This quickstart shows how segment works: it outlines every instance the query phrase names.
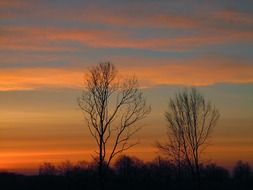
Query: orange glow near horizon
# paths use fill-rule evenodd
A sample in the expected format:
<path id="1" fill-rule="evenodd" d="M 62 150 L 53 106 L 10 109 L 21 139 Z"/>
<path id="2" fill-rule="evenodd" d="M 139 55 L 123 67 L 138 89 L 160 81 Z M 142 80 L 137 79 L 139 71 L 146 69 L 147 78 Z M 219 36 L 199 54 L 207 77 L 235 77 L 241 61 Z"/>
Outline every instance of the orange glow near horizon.
<path id="1" fill-rule="evenodd" d="M 5 170 L 22 172 L 23 171 L 28 173 L 37 173 L 39 166 L 46 162 L 49 162 L 53 164 L 58 165 L 66 161 L 70 161 L 74 164 L 78 162 L 83 161 L 92 162 L 92 154 L 94 157 L 94 151 L 97 147 L 93 147 L 92 149 L 88 150 L 84 146 L 83 150 L 67 150 L 58 151 L 60 150 L 44 151 L 39 151 L 35 152 L 34 150 L 25 152 L 24 151 L 18 152 L 12 152 L 14 151 L 6 152 L 2 152 L 0 156 L 0 171 L 5 171 Z M 217 145 L 215 146 L 210 146 L 202 156 L 202 161 L 205 163 L 212 163 L 214 162 L 229 168 L 232 168 L 237 160 L 250 160 L 252 156 L 253 149 L 252 146 L 243 147 L 243 148 L 239 145 L 236 146 L 234 145 L 230 147 Z M 124 153 L 139 158 L 146 162 L 151 161 L 155 158 L 153 154 L 161 155 L 155 147 L 150 147 L 150 148 L 138 146 Z M 238 154 L 239 152 L 242 156 L 238 159 Z M 142 149 L 145 148 L 145 151 Z"/>

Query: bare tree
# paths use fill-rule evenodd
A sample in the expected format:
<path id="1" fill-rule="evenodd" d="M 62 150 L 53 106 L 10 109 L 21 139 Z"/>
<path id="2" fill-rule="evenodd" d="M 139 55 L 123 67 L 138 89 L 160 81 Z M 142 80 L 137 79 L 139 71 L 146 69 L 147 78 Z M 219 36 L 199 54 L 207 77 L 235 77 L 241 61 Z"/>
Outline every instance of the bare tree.
<path id="1" fill-rule="evenodd" d="M 151 112 L 151 107 L 146 105 L 146 101 L 142 93 L 138 88 L 138 83 L 135 77 L 121 80 L 117 77 L 117 72 L 114 65 L 108 62 L 106 63 L 102 63 L 90 69 L 87 79 L 86 89 L 83 91 L 82 96 L 78 98 L 78 102 L 81 109 L 82 110 L 87 121 L 87 125 L 98 146 L 98 161 L 99 175 L 102 180 L 104 167 L 108 168 L 113 158 L 120 153 L 136 145 L 136 143 L 130 143 L 129 139 L 141 128 L 135 125 L 138 121 L 144 118 Z"/>
<path id="2" fill-rule="evenodd" d="M 196 178 L 199 186 L 199 182 L 200 172 L 199 174 L 200 155 L 203 150 L 205 146 L 212 130 L 215 126 L 218 120 L 220 115 L 218 111 L 211 103 L 206 101 L 204 97 L 194 88 L 190 90 L 186 90 L 182 92 L 177 94 L 174 98 L 169 100 L 168 109 L 165 114 L 166 120 L 168 124 L 168 134 L 167 132 L 168 141 L 165 143 L 158 143 L 158 147 L 167 153 L 172 159 L 176 161 L 178 169 L 179 175 L 180 175 L 181 166 L 182 162 L 186 162 L 192 173 Z"/>

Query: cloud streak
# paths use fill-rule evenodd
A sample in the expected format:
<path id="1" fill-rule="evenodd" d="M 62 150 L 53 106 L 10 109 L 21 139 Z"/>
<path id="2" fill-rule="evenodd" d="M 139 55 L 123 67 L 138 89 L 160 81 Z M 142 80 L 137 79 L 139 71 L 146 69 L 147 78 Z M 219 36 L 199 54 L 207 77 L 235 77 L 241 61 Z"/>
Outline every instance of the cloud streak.
<path id="1" fill-rule="evenodd" d="M 207 58 L 192 59 L 185 61 L 182 60 L 162 59 L 130 58 L 112 58 L 116 61 L 122 59 L 121 63 L 118 67 L 121 75 L 128 75 L 131 73 L 137 76 L 141 82 L 141 85 L 148 87 L 155 85 L 167 84 L 186 85 L 211 85 L 217 83 L 253 83 L 253 65 L 245 62 L 239 63 L 237 61 L 229 60 L 225 58 Z M 4 69 L 0 70 L 0 90 L 4 91 L 15 90 L 29 90 L 43 88 L 81 88 L 82 86 L 86 70 L 76 67 L 71 68 L 34 68 L 12 69 Z M 131 67 L 126 63 L 132 63 Z M 146 63 L 143 65 L 139 64 L 141 63 Z M 155 65 L 151 64 L 153 63 L 158 63 Z"/>
<path id="2" fill-rule="evenodd" d="M 204 34 L 182 35 L 171 37 L 148 37 L 140 38 L 123 31 L 112 31 L 105 29 L 77 29 L 55 28 L 22 27 L 1 27 L 0 31 L 2 34 L 0 37 L 0 49 L 22 50 L 33 51 L 74 51 L 79 48 L 65 43 L 68 42 L 78 42 L 84 45 L 95 48 L 126 48 L 160 50 L 185 50 L 203 46 L 236 42 L 248 42 L 253 40 L 253 31 L 241 31 L 213 30 L 212 33 Z"/>
<path id="3" fill-rule="evenodd" d="M 233 43 L 252 42 L 253 36 L 252 23 L 253 14 L 249 12 L 243 12 L 239 10 L 226 8 L 216 9 L 212 6 L 207 10 L 202 6 L 196 11 L 190 14 L 184 10 L 179 12 L 172 9 L 169 3 L 160 2 L 143 4 L 137 3 L 129 3 L 125 5 L 121 3 L 117 3 L 116 5 L 104 4 L 73 3 L 68 6 L 57 6 L 58 4 L 51 3 L 44 1 L 21 3 L 18 1 L 9 2 L 4 0 L 0 5 L 0 9 L 3 9 L 0 16 L 7 22 L 13 23 L 4 25 L 0 29 L 0 49 L 23 51 L 44 51 L 48 52 L 75 51 L 81 47 L 73 46 L 70 42 L 77 42 L 83 45 L 93 48 L 124 48 L 172 51 L 191 50 L 191 49 L 226 43 Z M 153 30 L 150 35 L 143 35 Z M 159 32 L 163 35 L 156 35 L 155 32 Z M 183 7 L 175 6 L 176 10 Z"/>

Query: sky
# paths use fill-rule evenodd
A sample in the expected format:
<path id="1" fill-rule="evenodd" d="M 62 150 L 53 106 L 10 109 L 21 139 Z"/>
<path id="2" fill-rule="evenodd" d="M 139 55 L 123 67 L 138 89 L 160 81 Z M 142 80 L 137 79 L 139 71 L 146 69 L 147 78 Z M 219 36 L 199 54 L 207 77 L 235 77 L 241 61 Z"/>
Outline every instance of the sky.
<path id="1" fill-rule="evenodd" d="M 221 117 L 212 135 L 210 145 L 203 155 L 202 160 L 207 163 L 214 162 L 230 168 L 237 160 L 244 160 L 253 165 L 253 2 L 249 0 L 211 0 L 179 0 L 175 1 L 159 0 L 155 1 L 149 0 L 126 1 L 120 0 L 96 0 L 92 1 L 70 0 L 22 0 L 0 0 L 0 170 L 27 172 L 35 171 L 41 163 L 46 162 L 58 163 L 68 160 L 75 162 L 81 160 L 91 160 L 91 156 L 96 149 L 95 142 L 90 135 L 83 117 L 76 100 L 84 87 L 84 80 L 88 69 L 99 63 L 109 61 L 115 65 L 121 76 L 136 76 L 145 95 L 152 108 L 152 112 L 147 119 L 142 122 L 142 130 L 133 138 L 141 143 L 126 153 L 146 160 L 151 160 L 160 153 L 155 146 L 156 140 L 166 140 L 166 124 L 164 116 L 169 98 L 185 87 L 195 86 L 206 98 L 214 103 L 221 113 Z"/>

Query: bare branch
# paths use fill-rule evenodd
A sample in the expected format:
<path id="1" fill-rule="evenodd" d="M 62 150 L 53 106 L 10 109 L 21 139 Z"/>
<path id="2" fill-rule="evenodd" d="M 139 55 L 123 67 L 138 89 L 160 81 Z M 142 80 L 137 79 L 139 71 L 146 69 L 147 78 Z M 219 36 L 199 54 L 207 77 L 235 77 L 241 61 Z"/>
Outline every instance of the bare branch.
<path id="1" fill-rule="evenodd" d="M 110 63 L 102 63 L 90 69 L 90 71 L 86 81 L 87 85 L 80 98 L 78 98 L 78 104 L 83 112 L 86 119 L 88 128 L 92 136 L 95 140 L 98 146 L 99 163 L 99 171 L 101 172 L 104 163 L 107 162 L 108 167 L 113 158 L 118 154 L 136 145 L 136 143 L 128 143 L 132 136 L 141 128 L 136 126 L 137 122 L 145 118 L 149 114 L 151 110 L 150 106 L 147 106 L 146 101 L 142 93 L 138 88 L 138 83 L 135 77 L 122 80 L 117 80 L 117 72 L 114 66 Z"/>
<path id="2" fill-rule="evenodd" d="M 157 143 L 157 147 L 174 160 L 179 164 L 183 161 L 186 160 L 189 166 L 195 174 L 199 172 L 199 165 L 200 155 L 202 148 L 206 144 L 212 130 L 215 126 L 219 118 L 219 113 L 217 109 L 204 99 L 204 98 L 194 87 L 190 91 L 186 90 L 180 93 L 176 94 L 175 98 L 170 100 L 168 106 L 168 111 L 164 114 L 168 124 L 168 130 L 167 134 L 168 140 L 166 143 Z"/>

